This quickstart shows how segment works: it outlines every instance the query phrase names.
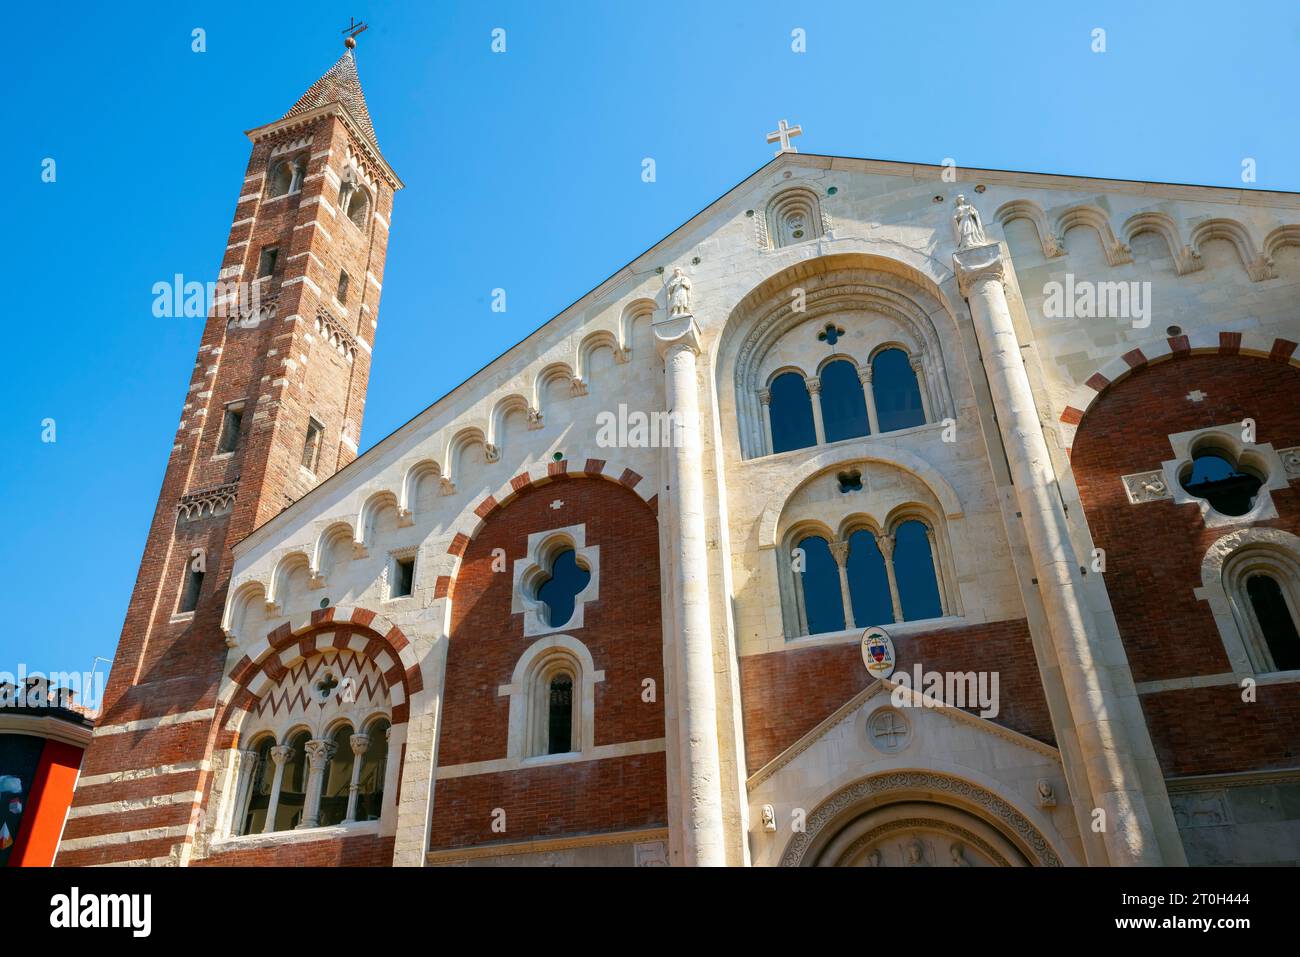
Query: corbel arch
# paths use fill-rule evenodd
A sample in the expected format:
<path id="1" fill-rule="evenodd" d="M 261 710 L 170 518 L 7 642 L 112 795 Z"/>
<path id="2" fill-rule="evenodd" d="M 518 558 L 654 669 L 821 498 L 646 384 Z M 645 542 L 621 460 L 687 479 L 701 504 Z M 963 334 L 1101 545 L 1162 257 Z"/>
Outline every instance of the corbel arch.
<path id="1" fill-rule="evenodd" d="M 419 484 L 426 478 L 440 478 L 442 474 L 441 468 L 437 462 L 431 459 L 423 459 L 411 465 L 406 471 L 403 477 L 399 505 L 399 514 L 403 520 L 414 514 L 417 502 Z"/>
<path id="2" fill-rule="evenodd" d="M 1114 266 L 1133 262 L 1132 253 L 1128 245 L 1118 240 L 1111 226 L 1108 214 L 1099 207 L 1091 204 L 1080 204 L 1066 208 L 1057 216 L 1055 233 L 1063 238 L 1070 229 L 1081 226 L 1089 227 L 1096 232 L 1108 264 Z"/>
<path id="3" fill-rule="evenodd" d="M 619 321 L 619 350 L 625 362 L 630 357 L 633 347 L 633 341 L 635 330 L 635 325 L 638 320 L 652 321 L 656 306 L 655 300 L 643 297 L 632 300 L 622 310 Z"/>
<path id="4" fill-rule="evenodd" d="M 1276 228 L 1267 235 L 1263 244 L 1263 255 L 1271 260 L 1283 246 L 1300 246 L 1300 225 L 1284 225 Z"/>
<path id="5" fill-rule="evenodd" d="M 355 535 L 352 525 L 343 521 L 336 521 L 324 528 L 318 536 L 312 552 L 311 569 L 314 580 L 324 582 L 334 570 L 331 566 L 332 549 L 342 542 L 355 542 Z"/>
<path id="6" fill-rule="evenodd" d="M 572 393 L 575 374 L 567 362 L 557 361 L 544 366 L 535 376 L 532 388 L 532 408 L 537 410 L 539 417 L 545 413 L 545 398 L 548 387 L 555 381 L 560 381 L 568 384 Z"/>
<path id="7" fill-rule="evenodd" d="M 400 503 L 398 497 L 390 490 L 385 489 L 374 492 L 367 497 L 359 511 L 354 534 L 354 556 L 363 558 L 374 543 L 374 528 L 377 517 L 383 509 L 390 507 L 400 511 Z"/>
<path id="8" fill-rule="evenodd" d="M 593 331 L 582 339 L 578 349 L 574 377 L 584 392 L 590 383 L 590 370 L 593 353 L 600 348 L 609 348 L 613 354 L 616 362 L 623 363 L 627 361 L 614 332 L 602 329 Z"/>
<path id="9" fill-rule="evenodd" d="M 1045 258 L 1059 257 L 1065 253 L 1064 243 L 1054 232 L 1041 206 L 1032 200 L 1026 199 L 1008 201 L 998 208 L 994 215 L 994 220 L 1004 227 L 1009 223 L 1016 220 L 1027 220 L 1034 226 Z"/>
<path id="10" fill-rule="evenodd" d="M 500 460 L 500 453 L 496 446 L 488 443 L 484 430 L 478 426 L 467 426 L 457 431 L 448 440 L 444 456 L 446 470 L 442 480 L 442 487 L 444 494 L 450 494 L 455 491 L 457 482 L 461 479 L 465 457 L 469 449 L 478 444 L 483 448 L 485 462 L 490 463 Z"/>
<path id="11" fill-rule="evenodd" d="M 1169 214 L 1158 211 L 1146 211 L 1132 215 L 1125 223 L 1123 228 L 1126 241 L 1130 247 L 1135 237 L 1145 233 L 1153 233 L 1161 237 L 1166 244 L 1178 275 L 1185 275 L 1199 270 L 1204 266 L 1200 254 L 1182 242 L 1178 226 Z"/>
<path id="12" fill-rule="evenodd" d="M 272 573 L 270 587 L 266 596 L 267 607 L 282 610 L 286 607 L 286 601 L 288 597 L 288 584 L 293 574 L 300 569 L 311 573 L 311 563 L 307 554 L 300 550 L 294 550 L 282 556 L 276 564 Z"/>
<path id="13" fill-rule="evenodd" d="M 1261 281 L 1277 277 L 1273 261 L 1266 253 L 1258 252 L 1249 232 L 1243 224 L 1235 220 L 1224 218 L 1212 218 L 1204 220 L 1193 227 L 1191 234 L 1191 245 L 1198 255 L 1202 255 L 1202 248 L 1205 243 L 1216 240 L 1224 240 L 1232 244 L 1251 281 Z"/>

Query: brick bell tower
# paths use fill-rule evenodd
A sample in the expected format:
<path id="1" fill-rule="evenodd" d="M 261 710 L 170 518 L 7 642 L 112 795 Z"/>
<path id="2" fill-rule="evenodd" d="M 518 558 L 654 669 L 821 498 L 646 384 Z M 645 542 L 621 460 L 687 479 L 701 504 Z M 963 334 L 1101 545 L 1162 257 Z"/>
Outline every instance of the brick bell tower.
<path id="1" fill-rule="evenodd" d="M 187 863 L 210 785 L 216 697 L 229 650 L 221 626 L 234 544 L 356 458 L 371 360 L 394 194 L 403 184 L 381 155 L 359 81 L 350 36 L 345 53 L 279 120 L 247 132 L 253 146 L 181 416 L 116 655 L 95 737 L 86 753 L 57 864 Z"/>

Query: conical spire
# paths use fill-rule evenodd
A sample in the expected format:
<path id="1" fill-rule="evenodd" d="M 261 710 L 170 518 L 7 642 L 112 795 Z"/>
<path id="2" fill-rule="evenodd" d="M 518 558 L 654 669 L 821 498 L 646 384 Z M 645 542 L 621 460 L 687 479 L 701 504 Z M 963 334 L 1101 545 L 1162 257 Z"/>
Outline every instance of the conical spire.
<path id="1" fill-rule="evenodd" d="M 378 146 L 373 125 L 362 90 L 352 50 L 350 46 L 336 63 L 302 95 L 294 105 L 281 119 L 287 118 L 336 102 L 343 106 L 372 145 L 378 151 Z"/>

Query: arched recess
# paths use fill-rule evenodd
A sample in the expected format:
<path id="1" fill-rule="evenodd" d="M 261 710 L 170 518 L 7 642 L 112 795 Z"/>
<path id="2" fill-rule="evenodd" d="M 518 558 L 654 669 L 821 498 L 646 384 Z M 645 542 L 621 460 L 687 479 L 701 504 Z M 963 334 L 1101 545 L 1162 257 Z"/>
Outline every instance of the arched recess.
<path id="1" fill-rule="evenodd" d="M 323 585 L 335 569 L 335 563 L 337 559 L 337 551 L 346 545 L 349 558 L 352 552 L 352 544 L 355 540 L 355 534 L 351 525 L 342 521 L 329 524 L 319 535 L 313 549 L 311 566 L 314 583 Z"/>
<path id="2" fill-rule="evenodd" d="M 1066 209 L 1059 214 L 1056 224 L 1056 234 L 1063 238 L 1070 229 L 1082 226 L 1088 227 L 1095 231 L 1101 244 L 1102 250 L 1109 265 L 1114 266 L 1133 262 L 1132 252 L 1129 246 L 1117 239 L 1111 226 L 1108 214 L 1099 207 L 1088 204 L 1080 204 Z"/>
<path id="3" fill-rule="evenodd" d="M 771 248 L 779 248 L 818 238 L 827 230 L 817 193 L 805 187 L 797 186 L 782 190 L 772 197 L 766 208 L 766 225 Z"/>
<path id="4" fill-rule="evenodd" d="M 1283 247 L 1290 246 L 1300 246 L 1300 225 L 1282 225 L 1271 231 L 1265 238 L 1263 245 L 1263 254 L 1270 259 L 1276 256 Z"/>
<path id="5" fill-rule="evenodd" d="M 532 408 L 536 410 L 539 418 L 548 411 L 547 392 L 555 383 L 564 385 L 567 394 L 582 394 L 583 390 L 580 385 L 576 391 L 574 385 L 576 377 L 571 367 L 565 362 L 553 362 L 542 368 L 535 377 L 532 388 Z"/>
<path id="6" fill-rule="evenodd" d="M 1178 275 L 1184 275 L 1200 270 L 1204 265 L 1199 253 L 1190 246 L 1182 242 L 1178 226 L 1169 214 L 1157 211 L 1147 211 L 1135 214 L 1126 221 L 1123 227 L 1125 238 L 1130 247 L 1136 237 L 1145 233 L 1153 233 L 1161 237 L 1166 244 Z"/>
<path id="7" fill-rule="evenodd" d="M 232 586 L 223 614 L 222 627 L 228 647 L 234 647 L 250 633 L 256 622 L 264 620 L 266 615 L 266 593 L 261 581 L 247 581 L 237 586 Z"/>
<path id="8" fill-rule="evenodd" d="M 382 511 L 391 507 L 400 517 L 400 504 L 396 495 L 387 489 L 371 493 L 361 507 L 356 524 L 354 542 L 354 555 L 361 558 L 374 543 L 376 526 Z"/>
<path id="9" fill-rule="evenodd" d="M 1028 220 L 1034 227 L 1045 258 L 1054 258 L 1063 255 L 1066 251 L 1062 240 L 1054 233 L 1042 208 L 1036 202 L 1026 199 L 1008 201 L 998 208 L 994 215 L 995 221 L 1004 226 L 1015 220 Z"/>
<path id="10" fill-rule="evenodd" d="M 446 466 L 442 481 L 442 490 L 444 494 L 454 493 L 464 477 L 466 458 L 471 448 L 478 446 L 482 447 L 484 463 L 493 463 L 500 459 L 500 450 L 494 445 L 488 443 L 484 430 L 476 425 L 459 429 L 448 441 L 444 456 Z"/>
<path id="11" fill-rule="evenodd" d="M 638 298 L 628 303 L 621 312 L 619 322 L 619 350 L 623 356 L 623 361 L 627 361 L 632 353 L 637 321 L 642 320 L 648 325 L 652 320 L 657 305 L 652 298 Z"/>
<path id="12" fill-rule="evenodd" d="M 1223 240 L 1232 244 L 1251 281 L 1260 281 L 1275 278 L 1276 274 L 1273 261 L 1269 255 L 1258 252 L 1249 232 L 1243 224 L 1234 220 L 1223 218 L 1211 218 L 1198 223 L 1191 231 L 1191 245 L 1198 255 L 1202 255 L 1202 248 L 1205 243 L 1216 240 Z"/>
<path id="13" fill-rule="evenodd" d="M 401 494 L 399 502 L 399 522 L 409 524 L 412 516 L 420 509 L 421 503 L 420 491 L 422 483 L 431 482 L 438 484 L 442 474 L 440 465 L 432 459 L 423 459 L 410 466 L 403 477 Z"/>
<path id="14" fill-rule="evenodd" d="M 844 787 L 823 802 L 807 818 L 805 828 L 791 837 L 781 858 L 781 866 L 869 865 L 873 844 L 894 835 L 930 831 L 946 835 L 949 843 L 961 843 L 993 863 L 1014 866 L 1063 866 L 1062 856 L 1038 826 L 1006 799 L 981 785 L 956 776 L 923 769 L 901 769 L 874 774 Z M 949 859 L 909 861 L 880 861 L 883 865 L 950 866 L 956 862 L 950 852 Z M 899 807 L 905 808 L 901 816 L 886 810 Z"/>
<path id="15" fill-rule="evenodd" d="M 627 359 L 614 332 L 607 330 L 595 330 L 583 338 L 578 349 L 574 378 L 583 393 L 590 386 L 593 355 L 600 349 L 609 349 L 614 357 L 616 363 L 625 363 Z"/>
<path id="16" fill-rule="evenodd" d="M 742 457 L 751 458 L 766 454 L 763 362 L 785 336 L 806 323 L 809 334 L 837 315 L 849 311 L 887 320 L 910 342 L 909 353 L 922 362 L 925 397 L 934 422 L 955 415 L 944 340 L 951 337 L 956 355 L 956 320 L 945 296 L 930 277 L 903 261 L 862 253 L 843 253 L 801 261 L 762 281 L 736 304 L 727 320 L 713 360 L 722 407 L 734 406 L 737 418 L 723 423 L 729 437 L 734 432 Z M 860 363 L 867 359 L 865 354 L 852 356 Z M 864 343 L 864 353 L 878 344 Z M 793 296 L 794 289 L 802 290 L 802 297 Z"/>
<path id="17" fill-rule="evenodd" d="M 311 575 L 311 563 L 309 558 L 303 551 L 293 551 L 283 556 L 276 564 L 272 573 L 270 587 L 266 597 L 267 608 L 282 612 L 287 608 L 286 604 L 289 598 L 294 597 L 291 582 L 298 572 L 305 582 L 309 582 Z"/>

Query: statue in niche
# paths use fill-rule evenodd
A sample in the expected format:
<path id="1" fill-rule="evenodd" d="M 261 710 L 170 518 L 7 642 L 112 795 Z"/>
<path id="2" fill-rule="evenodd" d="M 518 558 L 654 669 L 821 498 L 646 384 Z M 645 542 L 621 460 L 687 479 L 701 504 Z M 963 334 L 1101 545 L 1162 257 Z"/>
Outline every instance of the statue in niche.
<path id="1" fill-rule="evenodd" d="M 881 852 L 878 848 L 874 848 L 867 854 L 865 866 L 870 867 L 882 867 L 886 866 L 883 861 Z"/>
<path id="2" fill-rule="evenodd" d="M 987 241 L 980 216 L 975 207 L 967 202 L 964 195 L 958 195 L 955 202 L 956 207 L 953 217 L 954 233 L 959 249 L 963 249 L 974 246 L 985 245 Z"/>
<path id="3" fill-rule="evenodd" d="M 691 283 L 681 267 L 674 267 L 673 273 L 667 285 L 669 312 L 672 317 L 691 315 Z"/>
<path id="4" fill-rule="evenodd" d="M 968 867 L 972 866 L 969 861 L 965 858 L 964 851 L 964 845 L 959 842 L 954 842 L 950 848 L 951 865 L 957 867 Z"/>

